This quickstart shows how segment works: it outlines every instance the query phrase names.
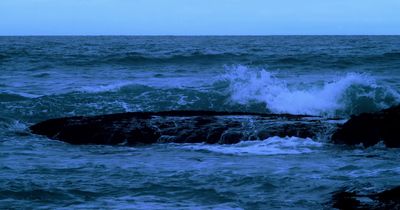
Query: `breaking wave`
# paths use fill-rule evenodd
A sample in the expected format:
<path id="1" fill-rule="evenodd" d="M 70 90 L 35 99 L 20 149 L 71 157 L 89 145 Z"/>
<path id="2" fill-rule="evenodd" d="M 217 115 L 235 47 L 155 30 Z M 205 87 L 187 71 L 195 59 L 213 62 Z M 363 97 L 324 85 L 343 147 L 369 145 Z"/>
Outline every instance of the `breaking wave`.
<path id="1" fill-rule="evenodd" d="M 298 84 L 288 84 L 285 80 L 277 78 L 272 73 L 265 70 L 253 70 L 243 66 L 237 66 L 229 70 L 222 78 L 229 81 L 229 88 L 232 101 L 239 104 L 258 103 L 264 103 L 269 110 L 274 113 L 306 114 L 313 115 L 321 115 L 332 116 L 357 114 L 363 112 L 368 112 L 386 108 L 399 102 L 400 97 L 399 93 L 389 87 L 379 85 L 374 78 L 365 74 L 353 73 L 349 73 L 344 76 L 327 81 L 323 81 L 322 84 L 306 84 L 302 83 Z"/>

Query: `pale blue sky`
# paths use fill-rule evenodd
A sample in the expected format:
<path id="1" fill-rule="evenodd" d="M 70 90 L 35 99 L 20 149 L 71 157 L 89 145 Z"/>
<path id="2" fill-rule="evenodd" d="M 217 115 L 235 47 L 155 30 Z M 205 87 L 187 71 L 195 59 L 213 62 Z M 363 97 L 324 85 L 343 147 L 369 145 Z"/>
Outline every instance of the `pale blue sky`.
<path id="1" fill-rule="evenodd" d="M 400 0 L 269 0 L 0 0 L 0 35 L 265 35 L 288 34 L 400 34 Z"/>

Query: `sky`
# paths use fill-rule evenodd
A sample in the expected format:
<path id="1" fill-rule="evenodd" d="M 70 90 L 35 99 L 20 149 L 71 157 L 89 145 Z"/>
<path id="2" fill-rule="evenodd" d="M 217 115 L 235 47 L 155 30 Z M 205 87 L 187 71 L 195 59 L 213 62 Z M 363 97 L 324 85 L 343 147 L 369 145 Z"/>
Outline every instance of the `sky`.
<path id="1" fill-rule="evenodd" d="M 0 35 L 382 35 L 400 35 L 400 0 L 0 0 Z"/>

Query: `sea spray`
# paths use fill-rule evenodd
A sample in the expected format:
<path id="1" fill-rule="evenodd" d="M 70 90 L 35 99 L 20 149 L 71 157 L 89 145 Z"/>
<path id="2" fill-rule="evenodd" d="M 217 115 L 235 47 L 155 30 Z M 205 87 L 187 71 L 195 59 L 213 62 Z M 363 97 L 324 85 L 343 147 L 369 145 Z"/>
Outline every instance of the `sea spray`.
<path id="1" fill-rule="evenodd" d="M 368 111 L 374 111 L 379 109 L 386 108 L 399 102 L 399 93 L 388 87 L 379 85 L 374 78 L 369 75 L 351 72 L 341 77 L 323 81 L 322 85 L 316 83 L 309 86 L 298 84 L 293 84 L 289 85 L 284 79 L 279 79 L 272 73 L 263 69 L 259 70 L 251 69 L 245 66 L 239 66 L 231 67 L 222 78 L 229 81 L 229 86 L 231 93 L 231 100 L 236 103 L 242 104 L 255 103 L 259 102 L 264 103 L 271 112 L 276 113 L 304 114 L 334 116 L 355 114 Z"/>

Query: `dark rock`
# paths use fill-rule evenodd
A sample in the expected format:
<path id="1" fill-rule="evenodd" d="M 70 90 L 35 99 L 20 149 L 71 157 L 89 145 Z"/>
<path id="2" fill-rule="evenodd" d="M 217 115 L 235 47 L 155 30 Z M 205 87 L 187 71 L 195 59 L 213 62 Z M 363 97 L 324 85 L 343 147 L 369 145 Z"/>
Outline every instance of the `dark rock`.
<path id="1" fill-rule="evenodd" d="M 188 111 L 170 111 L 166 112 L 147 112 L 125 113 L 87 117 L 71 117 L 48 120 L 34 125 L 30 127 L 32 133 L 46 136 L 49 138 L 64 141 L 73 144 L 103 144 L 112 145 L 123 144 L 130 145 L 175 142 L 178 143 L 198 143 L 202 142 L 212 144 L 231 144 L 236 143 L 242 140 L 262 140 L 274 136 L 296 136 L 304 138 L 308 137 L 312 138 L 336 124 L 328 123 L 325 119 L 303 115 L 238 113 L 232 112 Z"/>
<path id="2" fill-rule="evenodd" d="M 377 193 L 372 193 L 362 194 L 356 191 L 351 191 L 341 190 L 334 193 L 332 197 L 332 207 L 334 208 L 346 210 L 355 209 L 373 209 L 371 210 L 378 209 L 400 209 L 400 186 L 394 188 Z"/>
<path id="3" fill-rule="evenodd" d="M 396 106 L 391 108 L 387 109 L 374 113 L 367 113 L 361 114 L 357 116 L 353 116 L 340 128 L 333 134 L 332 139 L 334 143 L 340 144 L 353 145 L 362 144 L 366 147 L 372 146 L 382 141 L 387 147 L 391 147 L 400 148 L 400 106 Z"/>
<path id="4" fill-rule="evenodd" d="M 224 134 L 220 137 L 221 143 L 230 144 L 234 144 L 240 142 L 240 140 L 244 137 L 242 133 L 238 132 L 228 132 Z"/>
<path id="5" fill-rule="evenodd" d="M 346 210 L 349 209 L 360 209 L 361 207 L 361 202 L 356 199 L 357 194 L 354 192 L 339 191 L 339 192 L 334 193 L 334 195 L 332 197 L 332 207 L 334 208 Z"/>
<path id="6" fill-rule="evenodd" d="M 400 186 L 394 188 L 393 189 L 387 190 L 372 196 L 373 197 L 374 197 L 381 202 L 387 204 L 393 204 L 393 206 L 397 206 L 398 210 L 400 207 Z"/>

